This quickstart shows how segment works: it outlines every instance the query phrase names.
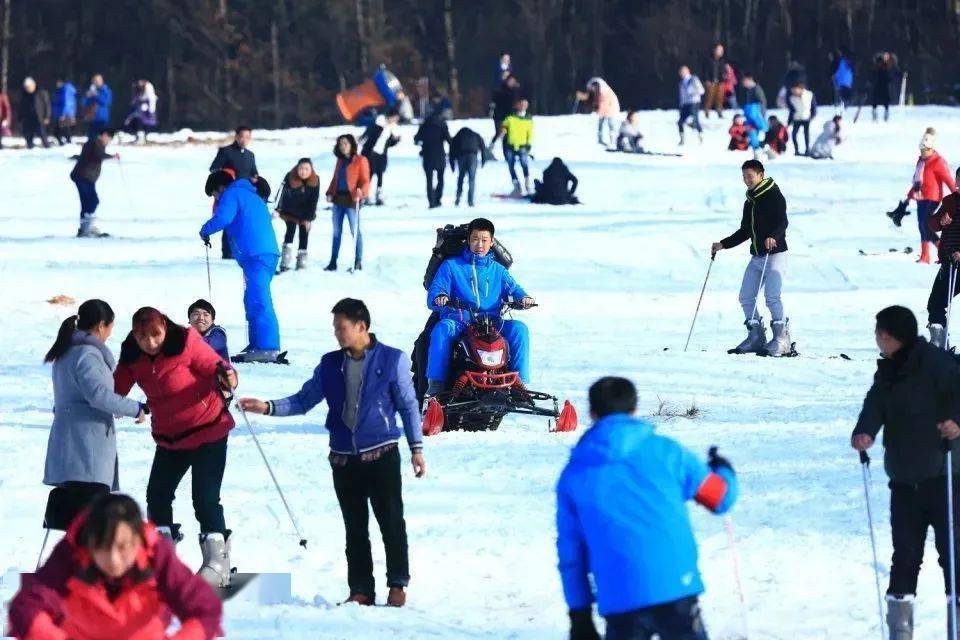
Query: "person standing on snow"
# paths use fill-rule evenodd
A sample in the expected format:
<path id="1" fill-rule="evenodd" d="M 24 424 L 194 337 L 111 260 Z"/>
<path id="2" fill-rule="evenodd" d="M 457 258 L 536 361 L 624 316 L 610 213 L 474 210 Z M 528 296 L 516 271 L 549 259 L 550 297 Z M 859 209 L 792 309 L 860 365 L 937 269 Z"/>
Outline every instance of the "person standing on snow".
<path id="1" fill-rule="evenodd" d="M 334 149 L 337 160 L 331 181 L 326 192 L 326 200 L 332 204 L 332 221 L 333 227 L 331 259 L 324 271 L 336 271 L 343 230 L 344 217 L 348 221 L 355 243 L 354 270 L 361 270 L 363 245 L 362 234 L 359 223 L 359 212 L 360 202 L 369 196 L 370 182 L 370 165 L 366 158 L 357 153 L 357 141 L 351 134 L 346 134 L 338 136 Z"/>
<path id="2" fill-rule="evenodd" d="M 832 73 L 831 77 L 834 93 L 834 105 L 838 111 L 844 110 L 853 101 L 854 68 L 851 59 L 852 55 L 848 47 L 842 45 L 839 50 L 832 55 Z"/>
<path id="3" fill-rule="evenodd" d="M 85 110 L 85 117 L 88 122 L 88 139 L 93 138 L 109 126 L 110 112 L 112 101 L 112 92 L 110 88 L 105 82 L 103 76 L 99 73 L 92 76 L 91 84 L 86 93 L 83 103 Z"/>
<path id="4" fill-rule="evenodd" d="M 593 623 L 592 604 L 596 600 L 600 615 L 606 619 L 606 640 L 647 640 L 656 636 L 665 640 L 707 640 L 697 597 L 705 590 L 698 568 L 697 547 L 685 502 L 694 500 L 717 515 L 727 512 L 737 500 L 738 481 L 730 462 L 711 449 L 706 464 L 674 440 L 655 433 L 653 424 L 636 417 L 637 393 L 633 383 L 621 377 L 604 377 L 593 384 L 589 391 L 590 410 L 594 423 L 575 446 L 557 484 L 557 535 L 558 565 L 571 625 L 570 640 L 601 640 Z"/>
<path id="5" fill-rule="evenodd" d="M 249 344 L 244 350 L 232 357 L 233 362 L 257 362 L 266 363 L 283 362 L 280 350 L 280 330 L 270 291 L 271 283 L 276 271 L 280 255 L 270 216 L 265 201 L 269 194 L 264 195 L 257 189 L 266 183 L 260 178 L 256 187 L 249 179 L 239 178 L 234 180 L 229 172 L 221 170 L 209 176 L 206 190 L 215 200 L 213 215 L 201 228 L 199 234 L 204 243 L 209 247 L 211 234 L 226 230 L 232 253 L 244 273 L 244 305 L 248 327 Z"/>
<path id="6" fill-rule="evenodd" d="M 387 564 L 388 606 L 401 607 L 406 603 L 405 589 L 410 581 L 407 537 L 402 494 L 401 461 L 398 444 L 402 434 L 395 417 L 399 413 L 411 455 L 411 464 L 417 479 L 425 475 L 420 414 L 412 379 L 410 358 L 404 352 L 381 343 L 369 330 L 371 322 L 369 310 L 361 300 L 345 298 L 333 306 L 334 333 L 341 349 L 326 354 L 299 392 L 286 398 L 266 402 L 251 398 L 240 398 L 239 405 L 246 412 L 276 416 L 305 415 L 323 400 L 327 402 L 326 428 L 330 436 L 330 453 L 328 457 L 333 472 L 333 483 L 344 521 L 350 596 L 345 602 L 366 605 L 375 604 L 375 583 L 368 528 L 368 503 L 372 507 L 383 537 Z"/>
<path id="7" fill-rule="evenodd" d="M 532 117 L 528 113 L 529 103 L 527 99 L 522 98 L 516 103 L 514 112 L 505 118 L 501 127 L 501 132 L 504 136 L 504 152 L 513 185 L 512 197 L 519 197 L 524 193 L 532 195 L 529 173 L 528 161 L 532 143 L 533 133 L 533 124 Z M 515 168 L 515 164 L 518 159 L 520 164 L 524 178 L 524 190 L 521 192 L 521 186 Z"/>
<path id="8" fill-rule="evenodd" d="M 80 222 L 77 237 L 86 238 L 97 238 L 105 236 L 96 226 L 96 211 L 99 204 L 99 199 L 96 189 L 96 183 L 100 176 L 103 161 L 112 158 L 119 160 L 119 154 L 109 154 L 105 151 L 107 146 L 113 139 L 116 132 L 112 129 L 104 129 L 95 136 L 87 140 L 82 147 L 76 164 L 70 173 L 70 177 L 77 187 L 81 205 Z"/>
<path id="9" fill-rule="evenodd" d="M 23 82 L 18 118 L 20 122 L 20 128 L 28 149 L 32 149 L 34 145 L 34 138 L 38 136 L 44 148 L 50 147 L 47 135 L 51 117 L 51 104 L 48 92 L 38 87 L 36 81 L 31 77 L 26 77 Z"/>
<path id="10" fill-rule="evenodd" d="M 810 124 L 817 112 L 817 103 L 814 93 L 805 87 L 801 82 L 792 86 L 787 97 L 788 119 L 788 125 L 792 125 L 792 135 L 796 155 L 808 155 L 810 145 L 809 136 Z M 804 136 L 804 143 L 805 149 L 803 154 L 799 152 L 799 144 L 798 132 L 802 129 Z"/>
<path id="11" fill-rule="evenodd" d="M 785 236 L 788 223 L 785 198 L 772 178 L 766 177 L 763 164 L 757 160 L 747 160 L 742 166 L 743 181 L 747 188 L 740 227 L 732 234 L 711 246 L 713 257 L 721 250 L 733 248 L 749 239 L 751 257 L 743 276 L 739 299 L 744 312 L 748 335 L 731 353 L 757 353 L 773 356 L 789 355 L 792 348 L 788 323 L 781 300 L 781 293 L 787 265 L 787 245 Z M 761 287 L 764 293 L 766 305 L 771 314 L 773 337 L 768 343 L 762 317 L 757 313 Z"/>
<path id="12" fill-rule="evenodd" d="M 884 110 L 884 122 L 888 121 L 889 117 L 890 93 L 890 87 L 896 68 L 896 58 L 891 52 L 884 52 L 876 55 L 874 59 L 874 77 L 872 91 L 872 119 L 875 123 L 878 119 L 878 107 L 882 106 Z"/>
<path id="13" fill-rule="evenodd" d="M 921 255 L 917 262 L 931 264 L 936 250 L 937 235 L 930 229 L 929 219 L 936 209 L 943 197 L 943 186 L 951 193 L 958 191 L 946 161 L 935 149 L 935 131 L 932 127 L 927 129 L 919 144 L 920 154 L 916 166 L 912 184 L 908 194 L 908 199 L 917 200 L 917 216 L 921 242 Z"/>
<path id="14" fill-rule="evenodd" d="M 680 138 L 679 144 L 683 145 L 685 141 L 684 130 L 688 119 L 692 119 L 690 126 L 697 131 L 701 144 L 703 140 L 703 130 L 699 120 L 699 111 L 701 107 L 701 100 L 704 94 L 704 88 L 699 78 L 691 72 L 688 66 L 684 65 L 679 68 L 679 114 L 678 127 Z"/>
<path id="15" fill-rule="evenodd" d="M 723 119 L 723 112 L 725 101 L 726 85 L 729 84 L 728 75 L 732 71 L 725 55 L 725 49 L 722 43 L 716 43 L 712 49 L 704 66 L 703 76 L 706 80 L 706 99 L 703 105 L 705 117 L 708 117 L 711 110 L 715 110 L 719 118 Z"/>
<path id="16" fill-rule="evenodd" d="M 291 269 L 293 262 L 293 240 L 295 234 L 299 228 L 299 241 L 296 259 L 296 269 L 301 270 L 307 267 L 308 238 L 316 213 L 319 200 L 320 180 L 309 157 L 300 158 L 295 167 L 291 169 L 285 177 L 276 210 L 286 226 L 279 272 L 282 273 Z"/>
<path id="17" fill-rule="evenodd" d="M 508 74 L 494 93 L 492 99 L 492 116 L 494 127 L 494 135 L 488 146 L 491 150 L 496 141 L 503 135 L 502 128 L 504 120 L 511 114 L 516 104 L 521 98 L 521 90 L 519 81 L 516 76 Z"/>
<path id="18" fill-rule="evenodd" d="M 585 92 L 577 91 L 577 101 L 586 103 L 588 107 L 598 115 L 598 143 L 607 147 L 613 146 L 614 138 L 614 117 L 619 117 L 620 111 L 620 105 L 618 97 L 606 81 L 598 77 L 589 79 Z"/>
<path id="19" fill-rule="evenodd" d="M 399 143 L 400 139 L 398 127 L 400 119 L 400 113 L 392 108 L 387 114 L 378 116 L 359 138 L 358 143 L 362 143 L 361 154 L 368 159 L 372 177 L 376 178 L 377 182 L 374 205 L 383 206 L 382 193 L 383 176 L 387 166 L 387 156 L 389 148 Z M 365 204 L 369 204 L 369 200 Z"/>
<path id="20" fill-rule="evenodd" d="M 938 245 L 939 270 L 930 292 L 927 305 L 928 315 L 928 328 L 930 332 L 930 342 L 941 349 L 946 347 L 946 335 L 945 331 L 948 300 L 947 293 L 951 268 L 955 269 L 960 268 L 960 209 L 960 193 L 952 192 L 943 198 L 939 208 L 929 219 L 928 224 L 931 233 L 941 233 Z M 960 289 L 960 277 L 950 297 L 954 297 Z M 960 182 L 960 168 L 958 168 L 955 178 L 955 182 Z"/>
<path id="21" fill-rule="evenodd" d="M 449 146 L 451 141 L 447 121 L 437 116 L 429 116 L 420 126 L 414 137 L 414 143 L 421 146 L 420 154 L 422 158 L 422 165 L 426 180 L 426 190 L 429 208 L 435 208 L 441 206 L 444 184 L 444 175 L 447 163 L 447 150 L 444 145 Z"/>
<path id="22" fill-rule="evenodd" d="M 157 125 L 157 106 L 158 98 L 152 82 L 142 79 L 134 84 L 129 113 L 124 122 L 124 132 L 137 137 L 138 141 L 146 142 L 148 133 L 156 129 Z M 141 132 L 143 136 L 141 140 L 140 136 Z"/>
<path id="23" fill-rule="evenodd" d="M 216 311 L 212 304 L 204 299 L 199 299 L 188 307 L 188 319 L 190 326 L 197 330 L 203 339 L 221 358 L 226 363 L 230 362 L 226 331 L 220 326 L 215 323 Z"/>
<path id="24" fill-rule="evenodd" d="M 761 86 L 757 84 L 751 72 L 744 72 L 741 84 L 744 89 L 743 114 L 751 129 L 749 136 L 750 147 L 754 150 L 755 157 L 759 155 L 761 146 L 761 135 L 765 133 L 767 125 L 766 115 L 767 103 L 765 94 Z"/>
<path id="25" fill-rule="evenodd" d="M 249 149 L 249 145 L 252 139 L 252 131 L 249 126 L 241 125 L 235 129 L 234 143 L 219 148 L 217 153 L 208 170 L 212 173 L 224 169 L 231 169 L 235 178 L 243 178 L 254 181 L 259 177 L 254 152 Z M 228 236 L 225 232 L 221 239 L 221 251 L 222 259 L 233 259 Z"/>
<path id="26" fill-rule="evenodd" d="M 960 435 L 960 366 L 952 355 L 918 337 L 917 319 L 909 309 L 892 305 L 876 315 L 876 341 L 882 356 L 851 437 L 852 448 L 864 452 L 873 445 L 878 432 L 884 430 L 884 467 L 890 479 L 890 518 L 892 533 L 893 553 L 887 597 L 887 619 L 891 639 L 910 640 L 913 630 L 913 604 L 917 591 L 917 581 L 923 558 L 927 529 L 932 526 L 948 599 L 951 592 L 948 546 L 946 475 L 944 444 L 954 450 L 952 473 L 956 482 L 960 461 L 955 441 Z M 954 509 L 960 509 L 960 493 L 954 491 Z"/>
<path id="27" fill-rule="evenodd" d="M 53 134 L 59 145 L 69 144 L 72 140 L 73 129 L 76 125 L 77 107 L 77 91 L 73 84 L 60 78 L 56 82 L 56 90 L 53 97 L 51 118 L 53 123 Z"/>
<path id="28" fill-rule="evenodd" d="M 475 206 L 475 191 L 478 160 L 483 167 L 488 159 L 488 152 L 483 139 L 480 135 L 468 127 L 462 127 L 452 139 L 450 143 L 450 163 L 451 169 L 458 172 L 455 205 L 459 207 L 462 197 L 464 180 L 467 179 L 468 185 L 468 191 L 467 200 L 470 207 Z"/>

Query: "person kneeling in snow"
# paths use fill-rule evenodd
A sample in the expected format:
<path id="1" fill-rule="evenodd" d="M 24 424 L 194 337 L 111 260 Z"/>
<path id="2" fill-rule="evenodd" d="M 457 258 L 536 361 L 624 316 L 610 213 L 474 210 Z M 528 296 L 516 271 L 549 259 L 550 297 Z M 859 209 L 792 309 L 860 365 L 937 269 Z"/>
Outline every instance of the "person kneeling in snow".
<path id="1" fill-rule="evenodd" d="M 152 524 L 144 521 L 137 503 L 127 495 L 105 494 L 96 499 L 88 509 L 76 518 L 64 539 L 60 541 L 45 564 L 34 574 L 23 574 L 21 587 L 9 607 L 10 634 L 17 639 L 58 640 L 97 640 L 107 638 L 133 638 L 147 640 L 209 640 L 220 635 L 222 605 L 212 589 L 177 558 L 172 545 L 161 537 Z M 181 621 L 180 630 L 171 637 L 166 634 L 173 614 Z"/>
<path id="2" fill-rule="evenodd" d="M 811 147 L 808 155 L 814 159 L 833 159 L 832 153 L 834 146 L 841 143 L 841 139 L 840 132 L 842 117 L 841 115 L 835 115 L 831 120 L 824 124 L 823 131 Z"/>
<path id="3" fill-rule="evenodd" d="M 536 303 L 513 278 L 506 268 L 496 261 L 490 252 L 494 244 L 494 224 L 485 218 L 476 218 L 469 225 L 466 246 L 460 256 L 449 258 L 440 265 L 428 290 L 426 306 L 440 315 L 440 319 L 431 332 L 427 366 L 428 387 L 425 395 L 432 397 L 444 391 L 449 373 L 452 347 L 466 327 L 467 312 L 445 306 L 450 300 L 474 306 L 473 312 L 490 316 L 499 316 L 502 304 L 509 298 L 519 299 L 526 309 Z M 509 346 L 509 364 L 512 370 L 517 371 L 523 383 L 529 382 L 529 334 L 525 324 L 516 320 L 503 320 L 499 331 Z"/>
<path id="4" fill-rule="evenodd" d="M 606 640 L 637 640 L 655 637 L 674 640 L 707 640 L 697 599 L 704 589 L 697 565 L 697 548 L 685 502 L 692 499 L 719 515 L 728 511 L 737 499 L 738 481 L 730 463 L 711 449 L 706 465 L 676 441 L 655 433 L 652 424 L 636 417 L 637 395 L 634 385 L 624 378 L 604 377 L 593 384 L 589 391 L 590 410 L 594 423 L 575 446 L 557 484 L 557 542 L 560 575 L 571 622 L 571 640 L 600 640 L 591 616 L 594 599 L 607 624 Z"/>
<path id="5" fill-rule="evenodd" d="M 775 115 L 771 115 L 768 119 L 767 129 L 763 143 L 769 158 L 778 157 L 786 152 L 789 135 L 787 128 Z"/>
<path id="6" fill-rule="evenodd" d="M 188 317 L 189 323 L 202 337 L 205 342 L 226 362 L 230 362 L 227 342 L 227 335 L 223 327 L 215 324 L 216 311 L 210 302 L 203 299 L 199 299 L 188 307 Z"/>
<path id="7" fill-rule="evenodd" d="M 728 146 L 728 150 L 747 150 L 750 146 L 751 135 L 754 134 L 754 130 L 746 121 L 745 117 L 741 114 L 735 114 L 732 124 L 728 131 L 730 138 Z"/>
<path id="8" fill-rule="evenodd" d="M 639 124 L 640 119 L 637 111 L 630 111 L 621 125 L 617 139 L 616 150 L 632 153 L 645 153 L 641 143 L 643 136 L 640 131 Z"/>
<path id="9" fill-rule="evenodd" d="M 535 193 L 531 198 L 531 202 L 541 204 L 563 205 L 570 204 L 581 204 L 574 194 L 578 185 L 578 180 L 559 157 L 554 157 L 549 166 L 545 169 L 542 182 L 535 180 Z"/>

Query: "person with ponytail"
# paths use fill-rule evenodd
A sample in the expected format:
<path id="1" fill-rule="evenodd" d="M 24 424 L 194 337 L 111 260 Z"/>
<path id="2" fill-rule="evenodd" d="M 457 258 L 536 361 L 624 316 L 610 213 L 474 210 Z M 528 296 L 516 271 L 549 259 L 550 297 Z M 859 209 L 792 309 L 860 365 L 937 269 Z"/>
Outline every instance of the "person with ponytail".
<path id="1" fill-rule="evenodd" d="M 48 440 L 43 484 L 59 488 L 60 508 L 73 513 L 80 511 L 97 495 L 119 489 L 118 460 L 114 416 L 134 417 L 138 423 L 145 421 L 147 406 L 114 392 L 113 372 L 116 366 L 114 356 L 104 342 L 111 336 L 115 314 L 106 302 L 93 298 L 81 304 L 77 313 L 63 322 L 53 345 L 44 358 L 44 363 L 51 363 L 54 398 L 54 417 Z"/>

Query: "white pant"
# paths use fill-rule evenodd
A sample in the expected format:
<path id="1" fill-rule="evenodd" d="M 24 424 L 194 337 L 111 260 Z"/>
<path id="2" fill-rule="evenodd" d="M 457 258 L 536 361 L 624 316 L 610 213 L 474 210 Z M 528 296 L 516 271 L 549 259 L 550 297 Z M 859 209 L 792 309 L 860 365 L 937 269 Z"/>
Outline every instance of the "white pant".
<path id="1" fill-rule="evenodd" d="M 769 309 L 772 321 L 783 321 L 785 316 L 781 299 L 781 293 L 787 265 L 786 253 L 782 252 L 765 256 L 752 256 L 745 270 L 739 296 L 739 300 L 744 312 L 745 318 L 748 322 L 752 318 L 759 319 L 758 306 L 760 290 L 762 285 L 767 308 Z"/>

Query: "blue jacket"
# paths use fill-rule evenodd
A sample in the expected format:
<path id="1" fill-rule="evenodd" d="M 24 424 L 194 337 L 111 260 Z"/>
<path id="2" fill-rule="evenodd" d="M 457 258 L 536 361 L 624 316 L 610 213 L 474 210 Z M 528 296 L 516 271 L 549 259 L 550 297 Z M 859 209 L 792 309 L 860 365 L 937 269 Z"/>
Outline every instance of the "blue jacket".
<path id="1" fill-rule="evenodd" d="M 440 314 L 441 318 L 460 318 L 461 311 L 446 307 L 438 307 L 433 303 L 438 295 L 445 294 L 452 300 L 467 302 L 477 305 L 480 313 L 499 313 L 502 304 L 508 296 L 519 300 L 527 295 L 524 289 L 517 284 L 506 268 L 494 259 L 491 252 L 482 257 L 476 255 L 466 246 L 460 256 L 446 259 L 440 266 L 428 290 L 427 299 L 427 306 Z"/>
<path id="2" fill-rule="evenodd" d="M 212 325 L 202 337 L 205 343 L 211 347 L 223 360 L 229 363 L 229 356 L 227 340 L 227 335 L 224 329 L 218 325 Z"/>
<path id="3" fill-rule="evenodd" d="M 255 186 L 247 179 L 237 179 L 226 188 L 217 202 L 212 217 L 201 227 L 200 236 L 207 237 L 225 229 L 228 235 L 228 240 L 235 258 L 240 263 L 249 258 L 264 255 L 279 256 L 279 251 L 269 212 L 265 202 L 257 195 Z"/>
<path id="4" fill-rule="evenodd" d="M 422 448 L 422 430 L 419 408 L 412 380 L 410 358 L 403 351 L 381 344 L 374 338 L 373 344 L 366 354 L 363 371 L 356 427 L 352 430 L 344 423 L 343 414 L 346 391 L 343 368 L 345 355 L 344 349 L 327 353 L 298 393 L 283 399 L 271 401 L 269 414 L 277 416 L 304 415 L 325 399 L 328 406 L 326 426 L 330 436 L 330 450 L 335 453 L 356 455 L 399 440 L 401 434 L 396 419 L 396 413 L 400 414 L 406 438 L 411 449 Z"/>
<path id="5" fill-rule="evenodd" d="M 854 76 L 853 68 L 849 60 L 845 57 L 840 57 L 833 75 L 833 83 L 835 87 L 841 87 L 848 88 L 853 86 Z"/>
<path id="6" fill-rule="evenodd" d="M 76 89 L 72 83 L 66 82 L 56 90 L 52 102 L 52 120 L 56 121 L 62 118 L 71 118 L 75 119 L 77 114 Z"/>
<path id="7" fill-rule="evenodd" d="M 92 105 L 96 105 L 96 110 L 92 120 L 98 122 L 108 122 L 110 118 L 110 109 L 112 101 L 112 92 L 108 85 L 105 84 L 97 89 L 97 94 L 92 97 L 85 97 L 83 106 L 88 107 Z"/>
<path id="8" fill-rule="evenodd" d="M 557 488 L 557 542 L 560 572 L 565 596 L 570 611 L 590 606 L 595 596 L 601 616 L 609 616 L 697 595 L 704 591 L 697 564 L 697 549 L 685 503 L 694 498 L 718 514 L 727 511 L 737 498 L 737 482 L 732 470 L 721 467 L 714 471 L 676 441 L 654 433 L 653 424 L 624 414 L 613 414 L 600 419 L 581 437 L 560 477 Z"/>

